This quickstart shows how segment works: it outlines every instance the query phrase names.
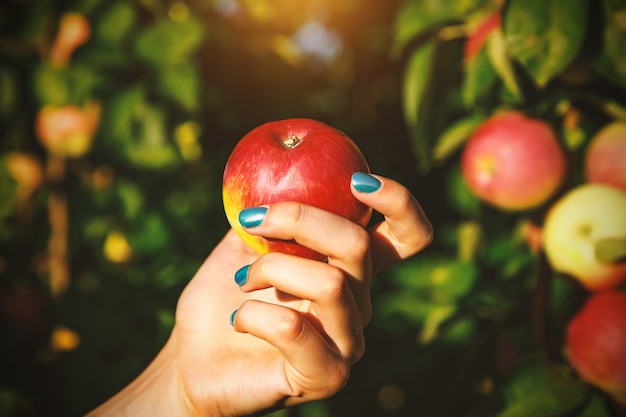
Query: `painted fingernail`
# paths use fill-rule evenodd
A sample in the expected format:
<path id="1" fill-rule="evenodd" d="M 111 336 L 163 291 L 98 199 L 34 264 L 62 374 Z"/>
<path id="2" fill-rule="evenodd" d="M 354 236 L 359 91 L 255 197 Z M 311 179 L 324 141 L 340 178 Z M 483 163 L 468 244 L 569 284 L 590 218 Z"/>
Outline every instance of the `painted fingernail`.
<path id="1" fill-rule="evenodd" d="M 372 193 L 376 191 L 381 188 L 381 183 L 378 179 L 367 173 L 361 172 L 355 172 L 352 176 L 351 181 L 353 186 L 358 192 L 365 193 Z"/>
<path id="2" fill-rule="evenodd" d="M 235 317 L 237 313 L 238 310 L 234 310 L 236 311 L 233 311 L 230 317 L 230 323 L 232 327 L 234 324 Z"/>
<path id="3" fill-rule="evenodd" d="M 251 265 L 246 265 L 238 270 L 235 274 L 235 282 L 240 286 L 244 285 L 248 280 L 248 274 L 250 266 Z"/>
<path id="4" fill-rule="evenodd" d="M 259 226 L 264 220 L 268 211 L 268 207 L 253 207 L 242 210 L 239 215 L 239 221 L 242 226 L 247 228 L 251 228 Z"/>

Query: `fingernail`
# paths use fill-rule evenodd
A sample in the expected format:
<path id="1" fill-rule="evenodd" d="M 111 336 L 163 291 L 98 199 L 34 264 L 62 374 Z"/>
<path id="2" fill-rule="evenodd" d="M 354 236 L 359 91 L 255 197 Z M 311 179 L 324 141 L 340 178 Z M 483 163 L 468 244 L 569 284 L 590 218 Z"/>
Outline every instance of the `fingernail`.
<path id="1" fill-rule="evenodd" d="M 268 211 L 268 207 L 253 207 L 242 210 L 239 215 L 239 221 L 242 226 L 247 228 L 251 228 L 259 226 L 263 222 Z"/>
<path id="2" fill-rule="evenodd" d="M 236 311 L 233 311 L 230 317 L 230 323 L 232 327 L 234 324 L 235 317 L 238 310 L 234 310 Z"/>
<path id="3" fill-rule="evenodd" d="M 351 181 L 353 186 L 358 192 L 365 193 L 372 193 L 378 190 L 381 186 L 381 182 L 376 178 L 372 176 L 367 173 L 361 172 L 355 172 L 352 176 Z"/>
<path id="4" fill-rule="evenodd" d="M 251 265 L 246 265 L 238 270 L 235 274 L 235 282 L 240 286 L 244 285 L 247 282 L 248 278 L 248 274 L 250 266 Z"/>

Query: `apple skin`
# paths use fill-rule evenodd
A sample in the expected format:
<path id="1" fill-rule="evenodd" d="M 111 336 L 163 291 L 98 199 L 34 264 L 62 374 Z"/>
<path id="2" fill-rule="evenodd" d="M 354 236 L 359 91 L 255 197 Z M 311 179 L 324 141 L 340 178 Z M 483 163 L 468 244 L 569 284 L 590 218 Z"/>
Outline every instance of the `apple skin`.
<path id="1" fill-rule="evenodd" d="M 359 149 L 351 139 L 339 130 L 315 120 L 299 118 L 264 123 L 245 135 L 234 148 L 226 164 L 223 179 L 223 200 L 226 216 L 232 228 L 248 245 L 260 254 L 275 251 L 325 261 L 325 256 L 291 241 L 268 239 L 245 232 L 238 219 L 239 213 L 246 208 L 286 201 L 298 202 L 316 207 L 343 216 L 365 228 L 371 216 L 371 209 L 358 201 L 350 192 L 350 180 L 354 171 L 370 172 L 367 162 Z M 291 138 L 297 138 L 300 142 L 291 149 L 283 143 Z"/>
<path id="2" fill-rule="evenodd" d="M 605 126 L 594 135 L 585 154 L 585 177 L 587 182 L 608 184 L 619 188 L 626 192 L 626 122 L 616 121 Z"/>
<path id="3" fill-rule="evenodd" d="M 598 242 L 608 238 L 626 239 L 626 193 L 616 188 L 601 184 L 586 184 L 575 187 L 559 199 L 548 211 L 544 221 L 542 239 L 545 252 L 551 266 L 555 270 L 572 276 L 590 291 L 599 291 L 614 288 L 626 279 L 626 263 L 605 263 L 597 259 L 595 250 Z"/>
<path id="4" fill-rule="evenodd" d="M 624 407 L 626 404 L 626 293 L 618 291 L 607 291 L 594 294 L 588 299 L 582 307 L 572 318 L 567 325 L 565 343 L 565 353 L 572 367 L 577 371 L 581 378 L 605 391 Z"/>
<path id="5" fill-rule="evenodd" d="M 544 121 L 531 118 L 514 111 L 507 111 L 496 115 L 487 120 L 476 129 L 465 145 L 461 157 L 461 167 L 464 178 L 470 190 L 480 199 L 500 209 L 507 211 L 519 211 L 534 208 L 546 202 L 560 187 L 566 174 L 566 162 L 564 153 L 552 128 Z"/>

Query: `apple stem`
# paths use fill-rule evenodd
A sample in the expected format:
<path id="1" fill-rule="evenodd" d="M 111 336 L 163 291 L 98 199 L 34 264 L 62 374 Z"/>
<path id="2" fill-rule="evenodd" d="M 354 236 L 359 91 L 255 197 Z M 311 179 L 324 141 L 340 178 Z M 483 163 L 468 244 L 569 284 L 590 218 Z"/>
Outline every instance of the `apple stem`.
<path id="1" fill-rule="evenodd" d="M 301 140 L 295 135 L 291 135 L 290 137 L 285 140 L 281 141 L 286 148 L 291 149 L 295 148 L 297 146 L 301 143 Z"/>

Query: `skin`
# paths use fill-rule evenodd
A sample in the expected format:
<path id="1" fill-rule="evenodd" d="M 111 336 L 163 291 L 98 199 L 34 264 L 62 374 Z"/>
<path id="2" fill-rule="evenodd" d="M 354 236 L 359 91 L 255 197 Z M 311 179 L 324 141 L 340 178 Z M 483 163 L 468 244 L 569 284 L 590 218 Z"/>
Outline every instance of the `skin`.
<path id="1" fill-rule="evenodd" d="M 328 263 L 277 253 L 255 254 L 231 229 L 209 256 L 182 294 L 177 307 L 176 322 L 170 338 L 156 358 L 137 379 L 88 416 L 234 416 L 262 414 L 271 410 L 328 397 L 340 390 L 348 380 L 351 366 L 363 355 L 365 344 L 362 330 L 370 320 L 372 310 L 369 289 L 373 274 L 389 267 L 425 248 L 432 240 L 432 227 L 415 199 L 406 188 L 389 179 L 378 177 L 383 183 L 378 191 L 367 195 L 350 188 L 357 199 L 385 216 L 385 220 L 366 229 L 340 216 L 301 203 L 287 202 L 271 204 L 264 222 L 247 232 L 273 238 L 290 239 L 328 256 Z M 238 269 L 251 264 L 247 282 L 241 287 L 236 286 L 233 276 Z M 229 315 L 236 309 L 233 327 L 229 322 Z"/>

